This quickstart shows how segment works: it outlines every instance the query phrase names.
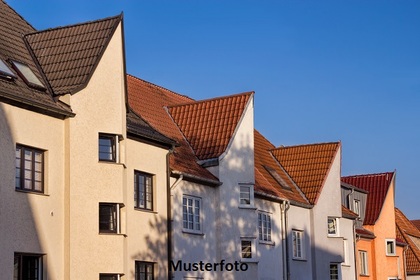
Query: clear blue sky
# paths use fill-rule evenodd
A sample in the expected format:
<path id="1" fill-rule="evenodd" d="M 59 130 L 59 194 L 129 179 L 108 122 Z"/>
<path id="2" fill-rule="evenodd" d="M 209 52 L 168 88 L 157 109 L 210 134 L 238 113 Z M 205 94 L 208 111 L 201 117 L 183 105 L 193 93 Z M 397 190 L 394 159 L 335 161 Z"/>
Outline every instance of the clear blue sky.
<path id="1" fill-rule="evenodd" d="M 397 170 L 396 204 L 410 219 L 420 219 L 420 183 L 417 178 L 420 172 L 420 0 L 343 1 L 305 1 L 301 0 L 267 1 L 172 0 L 168 1 L 144 0 L 6 0 L 10 5 L 38 30 L 103 18 L 124 12 L 127 67 L 129 73 L 193 98 L 202 99 L 255 90 L 255 125 L 274 145 L 291 145 L 342 140 L 342 174 L 347 175 L 383 172 Z"/>

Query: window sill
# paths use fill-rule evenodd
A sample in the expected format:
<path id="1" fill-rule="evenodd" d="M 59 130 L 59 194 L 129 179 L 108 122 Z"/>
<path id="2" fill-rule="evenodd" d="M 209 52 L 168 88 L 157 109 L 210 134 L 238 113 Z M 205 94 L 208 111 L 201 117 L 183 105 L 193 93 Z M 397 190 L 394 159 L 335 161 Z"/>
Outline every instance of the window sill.
<path id="1" fill-rule="evenodd" d="M 51 195 L 41 192 L 39 192 L 27 190 L 15 189 L 16 192 L 25 193 L 38 195 L 42 196 L 46 196 L 48 197 Z"/>
<path id="2" fill-rule="evenodd" d="M 253 205 L 239 205 L 238 208 L 241 209 L 253 210 L 257 210 L 257 208 Z"/>
<path id="3" fill-rule="evenodd" d="M 292 260 L 296 261 L 305 262 L 308 260 L 304 258 L 293 257 Z"/>
<path id="4" fill-rule="evenodd" d="M 181 231 L 185 234 L 188 234 L 200 236 L 204 236 L 205 234 L 201 232 L 188 230 L 184 229 Z"/>
<path id="5" fill-rule="evenodd" d="M 331 238 L 339 238 L 343 239 L 343 237 L 342 237 L 337 234 L 338 235 L 329 235 L 326 237 Z"/>
<path id="6" fill-rule="evenodd" d="M 343 262 L 342 266 L 347 267 L 351 267 L 351 264 L 346 263 L 344 264 Z"/>
<path id="7" fill-rule="evenodd" d="M 275 242 L 273 241 L 267 241 L 259 240 L 259 244 L 264 245 L 275 246 Z"/>
<path id="8" fill-rule="evenodd" d="M 250 259 L 245 258 L 241 258 L 241 262 L 244 263 L 256 263 L 256 264 L 260 262 L 256 259 L 254 258 L 248 258 Z"/>
<path id="9" fill-rule="evenodd" d="M 122 233 L 114 233 L 108 232 L 110 233 L 106 232 L 99 232 L 99 235 L 103 235 L 114 236 L 120 236 L 127 237 L 127 235 Z"/>
<path id="10" fill-rule="evenodd" d="M 140 208 L 134 207 L 134 210 L 141 212 L 143 212 L 151 214 L 158 214 L 158 212 L 151 210 Z"/>

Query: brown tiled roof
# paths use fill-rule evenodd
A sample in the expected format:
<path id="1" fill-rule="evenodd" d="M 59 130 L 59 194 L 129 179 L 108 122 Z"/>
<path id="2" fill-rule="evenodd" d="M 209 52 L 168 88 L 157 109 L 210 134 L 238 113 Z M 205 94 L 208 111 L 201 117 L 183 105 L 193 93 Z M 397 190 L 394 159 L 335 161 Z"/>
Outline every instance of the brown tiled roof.
<path id="1" fill-rule="evenodd" d="M 411 221 L 420 231 L 420 220 L 411 220 Z"/>
<path id="2" fill-rule="evenodd" d="M 96 67 L 114 32 L 118 25 L 122 21 L 122 16 L 108 18 L 75 25 L 56 28 L 38 32 L 26 35 L 25 37 L 43 70 L 55 94 L 60 95 L 70 93 L 74 93 L 85 87 Z"/>
<path id="3" fill-rule="evenodd" d="M 324 143 L 304 145 L 284 147 L 280 147 L 273 150 L 272 153 L 300 188 L 312 205 L 315 204 L 322 190 L 323 184 L 338 150 L 340 146 L 340 142 L 334 142 L 332 143 Z"/>
<path id="4" fill-rule="evenodd" d="M 251 92 L 246 93 L 196 102 L 192 102 L 185 104 L 168 106 L 168 111 L 190 145 L 199 160 L 215 158 L 219 157 L 226 149 L 244 112 L 250 98 L 254 94 Z"/>
<path id="5" fill-rule="evenodd" d="M 291 201 L 309 205 L 308 202 L 292 180 L 276 160 L 270 152 L 276 147 L 270 143 L 265 137 L 256 130 L 254 130 L 254 154 L 255 176 L 255 191 L 261 192 L 273 195 L 281 198 L 285 198 Z M 267 167 L 271 168 L 281 177 L 281 182 L 275 179 L 268 171 Z"/>
<path id="6" fill-rule="evenodd" d="M 173 121 L 165 109 L 165 106 L 169 106 L 191 102 L 193 99 L 179 94 L 130 75 L 127 76 L 128 96 L 129 106 L 155 129 L 167 137 L 176 140 L 179 145 L 175 150 L 170 159 L 170 165 L 173 170 L 185 173 L 205 179 L 214 180 L 218 180 L 211 173 L 197 163 L 197 158 L 188 144 L 185 140 L 179 129 Z"/>
<path id="7" fill-rule="evenodd" d="M 63 117 L 73 115 L 70 108 L 66 105 L 53 99 L 52 94 L 48 88 L 41 72 L 38 68 L 37 64 L 33 59 L 23 39 L 24 34 L 32 33 L 36 30 L 2 0 L 0 0 L 0 59 L 6 63 L 8 67 L 12 69 L 11 60 L 27 64 L 41 82 L 46 86 L 47 90 L 39 90 L 29 87 L 15 71 L 16 78 L 12 80 L 7 80 L 0 77 L 0 100 L 25 108 L 38 111 L 40 110 L 45 113 Z"/>
<path id="8" fill-rule="evenodd" d="M 364 222 L 365 225 L 374 225 L 379 216 L 383 206 L 390 184 L 394 176 L 395 172 L 387 172 L 385 173 L 371 174 L 350 176 L 346 176 L 341 178 L 343 182 L 350 184 L 365 190 L 369 192 L 367 196 L 366 210 Z"/>
<path id="9" fill-rule="evenodd" d="M 408 249 L 406 253 L 406 268 L 408 274 L 420 274 L 420 231 L 415 225 L 411 223 L 403 213 L 397 208 L 395 208 L 395 219 L 397 231 L 397 237 L 403 240 L 408 245 Z"/>
<path id="10" fill-rule="evenodd" d="M 343 205 L 342 206 L 342 216 L 346 218 L 355 219 L 359 217 L 358 215 Z"/>
<path id="11" fill-rule="evenodd" d="M 362 227 L 363 228 L 356 228 L 356 234 L 362 237 L 370 239 L 374 239 L 375 237 L 374 233 Z"/>

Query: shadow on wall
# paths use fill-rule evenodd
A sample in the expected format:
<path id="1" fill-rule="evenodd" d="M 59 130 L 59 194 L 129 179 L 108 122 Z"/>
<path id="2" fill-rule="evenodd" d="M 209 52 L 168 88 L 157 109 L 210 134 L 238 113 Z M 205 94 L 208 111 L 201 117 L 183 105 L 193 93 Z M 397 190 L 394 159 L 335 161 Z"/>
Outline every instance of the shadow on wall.
<path id="1" fill-rule="evenodd" d="M 0 248 L 1 255 L 0 262 L 0 270 L 4 279 L 13 279 L 18 267 L 22 267 L 25 262 L 37 260 L 39 265 L 47 263 L 46 247 L 43 241 L 49 238 L 43 235 L 41 225 L 37 218 L 44 217 L 50 218 L 44 213 L 40 213 L 40 209 L 37 209 L 32 202 L 33 196 L 40 196 L 15 190 L 16 158 L 16 141 L 13 134 L 11 120 L 7 117 L 5 104 L 0 103 L 0 148 L 1 152 L 0 165 Z M 51 274 L 46 264 L 43 268 L 43 276 L 49 279 L 57 277 Z M 45 199 L 55 199 L 52 197 L 45 197 Z M 20 128 L 14 127 L 13 131 Z M 31 143 L 21 143 L 29 145 Z"/>

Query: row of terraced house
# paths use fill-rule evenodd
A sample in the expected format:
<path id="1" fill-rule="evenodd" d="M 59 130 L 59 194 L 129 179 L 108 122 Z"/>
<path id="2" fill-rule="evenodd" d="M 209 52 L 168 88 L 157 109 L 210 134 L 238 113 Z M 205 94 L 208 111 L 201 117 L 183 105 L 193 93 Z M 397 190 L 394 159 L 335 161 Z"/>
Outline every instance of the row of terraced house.
<path id="1" fill-rule="evenodd" d="M 254 127 L 254 91 L 198 101 L 125 73 L 123 15 L 38 32 L 7 4 L 0 1 L 0 173 L 0 269 L 3 279 L 98 279 L 102 280 L 131 279 L 375 279 L 420 279 L 420 229 L 395 207 L 396 172 L 349 176 L 341 176 L 341 142 L 336 142 L 276 147 Z"/>

